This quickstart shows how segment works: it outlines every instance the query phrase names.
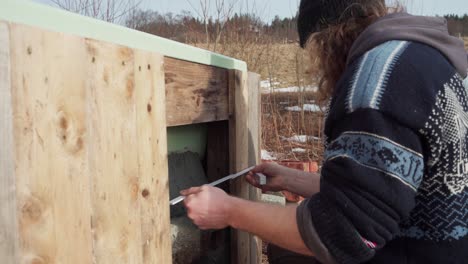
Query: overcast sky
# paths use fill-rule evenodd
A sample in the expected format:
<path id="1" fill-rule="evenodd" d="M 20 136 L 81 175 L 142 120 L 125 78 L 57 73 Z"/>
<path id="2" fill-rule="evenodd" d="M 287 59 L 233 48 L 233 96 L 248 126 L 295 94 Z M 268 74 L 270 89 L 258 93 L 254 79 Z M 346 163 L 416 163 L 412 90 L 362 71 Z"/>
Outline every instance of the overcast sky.
<path id="1" fill-rule="evenodd" d="M 232 1 L 239 2 L 235 9 L 239 11 L 254 10 L 264 21 L 271 21 L 274 16 L 278 15 L 281 17 L 291 17 L 296 13 L 299 0 L 226 0 L 227 2 Z M 399 1 L 407 4 L 409 12 L 418 15 L 429 15 L 460 14 L 468 13 L 468 0 L 401 0 Z M 141 8 L 155 10 L 161 13 L 170 12 L 179 13 L 183 10 L 189 11 L 196 15 L 200 0 L 142 0 Z M 35 0 L 33 1 L 51 4 L 51 0 Z"/>

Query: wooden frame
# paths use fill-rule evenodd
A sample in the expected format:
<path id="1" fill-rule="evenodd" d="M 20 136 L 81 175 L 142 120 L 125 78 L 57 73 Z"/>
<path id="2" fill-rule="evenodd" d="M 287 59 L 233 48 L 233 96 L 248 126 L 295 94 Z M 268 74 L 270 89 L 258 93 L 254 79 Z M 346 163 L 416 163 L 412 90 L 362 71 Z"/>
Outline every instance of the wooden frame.
<path id="1" fill-rule="evenodd" d="M 56 32 L 31 25 L 34 21 L 24 24 L 9 20 L 10 14 L 0 12 L 0 173 L 0 263 L 171 263 L 171 254 L 169 218 L 166 126 L 224 121 L 229 127 L 220 130 L 228 134 L 229 170 L 234 172 L 259 162 L 259 76 L 246 71 L 240 62 L 223 57 L 211 56 L 220 59 L 211 64 L 202 64 L 210 61 L 187 56 L 171 57 L 165 52 L 141 49 L 115 41 L 91 39 L 74 32 Z M 232 263 L 259 263 L 261 257 L 260 240 L 242 232 L 234 231 L 232 237 L 233 256 Z M 230 193 L 248 199 L 257 199 L 259 193 L 240 179 L 232 184 Z M 208 168 L 208 177 L 216 177 L 216 170 L 227 170 L 227 168 Z M 12 2 L 7 1 L 6 8 L 11 8 Z M 87 17 L 84 22 L 91 23 Z"/>

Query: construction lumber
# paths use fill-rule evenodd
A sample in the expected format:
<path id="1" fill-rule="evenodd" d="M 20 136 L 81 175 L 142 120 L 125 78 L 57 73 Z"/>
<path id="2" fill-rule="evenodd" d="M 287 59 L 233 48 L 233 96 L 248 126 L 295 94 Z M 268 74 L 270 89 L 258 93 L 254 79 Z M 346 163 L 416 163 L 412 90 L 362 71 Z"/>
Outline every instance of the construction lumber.
<path id="1" fill-rule="evenodd" d="M 0 142 L 1 146 L 0 171 L 2 213 L 0 217 L 0 263 L 171 263 L 170 221 L 168 200 L 167 149 L 163 56 L 154 52 L 136 50 L 113 44 L 12 23 L 0 22 L 0 91 L 2 103 L 0 107 Z"/>
<path id="2" fill-rule="evenodd" d="M 166 113 L 168 126 L 176 126 L 189 124 L 210 122 L 224 120 L 228 120 L 228 70 L 211 66 L 205 65 L 169 58 L 165 58 L 166 101 Z"/>
<path id="3" fill-rule="evenodd" d="M 167 128 L 189 124 L 203 123 L 208 125 L 207 172 L 211 179 L 244 169 L 258 162 L 259 146 L 259 108 L 257 90 L 250 90 L 251 82 L 244 62 L 147 34 L 23 0 L 5 0 L 0 11 L 0 263 L 171 263 L 171 247 L 167 147 Z M 256 263 L 259 256 L 258 241 L 248 234 L 236 231 L 233 236 L 233 263 Z M 257 192 L 240 179 L 232 184 L 232 193 L 246 199 L 257 199 Z"/>
<path id="4" fill-rule="evenodd" d="M 171 241 L 167 239 L 170 235 L 170 225 L 169 206 L 165 201 L 169 198 L 168 178 L 167 135 L 165 109 L 165 92 L 164 85 L 163 56 L 158 53 L 134 50 L 135 61 L 134 65 L 137 121 L 138 165 L 140 192 L 141 228 L 143 252 L 143 264 L 164 263 L 171 263 Z"/>
<path id="5" fill-rule="evenodd" d="M 230 168 L 231 172 L 240 171 L 250 166 L 258 164 L 259 160 L 259 133 L 260 119 L 259 76 L 254 74 L 250 75 L 241 71 L 231 70 L 229 76 L 230 113 L 229 126 Z M 231 252 L 237 252 L 237 254 L 232 254 L 232 263 L 246 264 L 247 263 L 260 263 L 261 257 L 261 241 L 252 235 L 240 230 L 233 230 L 232 235 Z M 231 194 L 235 195 L 244 199 L 259 200 L 259 192 L 247 183 L 244 177 L 234 180 L 231 184 Z"/>
<path id="6" fill-rule="evenodd" d="M 248 148 L 249 166 L 260 164 L 261 160 L 260 154 L 261 152 L 261 100 L 260 87 L 261 75 L 252 72 L 248 72 L 248 81 L 247 79 L 248 88 Z M 250 263 L 255 264 L 261 263 L 262 259 L 262 242 L 260 238 L 256 236 L 250 236 Z M 261 190 L 249 185 L 249 199 L 253 201 L 261 201 Z"/>

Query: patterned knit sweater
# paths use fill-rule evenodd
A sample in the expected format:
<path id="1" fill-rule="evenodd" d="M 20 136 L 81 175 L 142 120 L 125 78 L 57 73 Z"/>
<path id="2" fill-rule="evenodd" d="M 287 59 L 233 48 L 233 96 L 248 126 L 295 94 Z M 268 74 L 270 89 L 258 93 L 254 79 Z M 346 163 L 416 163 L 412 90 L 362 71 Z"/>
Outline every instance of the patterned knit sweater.
<path id="1" fill-rule="evenodd" d="M 436 49 L 417 42 L 395 40 L 386 42 L 368 51 L 350 64 L 336 88 L 325 125 L 327 140 L 325 158 L 321 174 L 321 189 L 319 193 L 302 203 L 297 212 L 299 229 L 306 245 L 313 251 L 317 252 L 317 243 L 325 249 L 336 263 L 462 263 L 468 263 L 468 84 L 464 87 L 462 78 L 451 63 Z M 325 262 L 327 258 L 318 253 L 318 258 Z"/>

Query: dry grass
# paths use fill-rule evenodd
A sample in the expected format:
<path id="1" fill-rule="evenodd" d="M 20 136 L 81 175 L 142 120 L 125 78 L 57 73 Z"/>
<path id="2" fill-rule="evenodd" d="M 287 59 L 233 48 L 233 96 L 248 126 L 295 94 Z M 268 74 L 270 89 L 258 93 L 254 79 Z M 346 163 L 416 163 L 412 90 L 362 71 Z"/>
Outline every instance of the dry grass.
<path id="1" fill-rule="evenodd" d="M 284 109 L 289 106 L 300 106 L 307 103 L 316 103 L 316 94 L 309 92 L 301 92 L 297 93 L 274 93 L 262 95 L 262 149 L 275 153 L 277 158 L 281 160 L 288 160 L 321 161 L 323 152 L 323 145 L 321 140 L 311 140 L 305 143 L 292 142 L 283 139 L 298 135 L 305 135 L 322 138 L 323 120 L 324 114 L 311 112 L 292 112 Z M 309 63 L 308 55 L 296 44 L 274 44 L 266 39 L 243 39 L 219 46 L 215 52 L 246 61 L 250 71 L 260 73 L 262 80 L 269 80 L 278 88 L 294 86 L 304 87 L 312 82 L 307 70 Z M 295 147 L 305 149 L 305 153 L 296 153 L 292 151 Z M 205 49 L 213 47 L 203 44 L 192 44 Z M 465 47 L 468 51 L 468 37 L 464 37 Z"/>
<path id="2" fill-rule="evenodd" d="M 324 112 L 309 112 L 305 111 L 297 112 L 287 111 L 285 108 L 289 106 L 294 106 L 301 105 L 301 101 L 312 104 L 316 104 L 314 93 L 280 93 L 264 94 L 262 97 L 262 148 L 275 153 L 276 158 L 283 160 L 321 161 L 323 152 L 322 133 Z M 319 138 L 319 140 L 313 139 L 309 139 L 305 142 L 301 142 L 286 140 L 297 135 L 305 135 Z M 297 148 L 306 150 L 302 153 L 292 151 Z"/>
<path id="3" fill-rule="evenodd" d="M 224 55 L 245 61 L 248 65 L 249 71 L 259 73 L 263 79 L 275 79 L 281 83 L 277 86 L 284 87 L 298 85 L 298 80 L 300 85 L 305 85 L 308 79 L 306 74 L 307 56 L 306 52 L 296 44 L 285 44 L 259 43 L 246 41 L 245 43 L 235 43 L 218 47 L 216 51 Z M 205 49 L 209 47 L 205 44 L 193 44 L 196 46 Z"/>
<path id="4" fill-rule="evenodd" d="M 302 92 L 298 93 L 274 93 L 262 95 L 262 148 L 274 153 L 279 160 L 288 160 L 321 161 L 323 152 L 323 145 L 321 140 L 310 140 L 305 143 L 293 142 L 284 139 L 297 135 L 306 135 L 321 138 L 322 134 L 324 113 L 318 112 L 292 112 L 284 109 L 289 106 L 300 106 L 306 103 L 316 103 L 316 94 L 309 92 Z M 297 44 L 273 44 L 266 41 L 247 40 L 240 42 L 219 46 L 217 52 L 246 61 L 250 71 L 259 73 L 263 80 L 270 80 L 277 88 L 295 86 L 304 87 L 311 82 L 306 70 L 309 63 L 307 55 Z M 306 149 L 304 153 L 292 152 L 296 148 Z M 468 37 L 464 37 L 465 47 L 468 51 Z M 207 48 L 207 45 L 199 44 L 198 47 Z"/>
<path id="5" fill-rule="evenodd" d="M 305 103 L 316 103 L 316 95 L 311 92 L 301 92 L 297 93 L 274 93 L 262 95 L 262 148 L 274 153 L 279 160 L 321 161 L 323 149 L 321 140 L 310 140 L 303 143 L 284 140 L 296 135 L 304 135 L 316 137 L 321 137 L 323 113 L 319 112 L 292 112 L 284 109 L 289 106 L 301 106 Z M 217 47 L 217 52 L 246 61 L 250 71 L 260 73 L 262 80 L 269 80 L 276 85 L 272 88 L 292 87 L 290 86 L 304 87 L 311 82 L 307 72 L 308 58 L 306 52 L 296 44 L 272 44 L 268 42 L 260 43 L 253 41 L 245 41 Z M 305 149 L 304 153 L 292 152 L 295 148 Z M 210 47 L 202 44 L 195 45 L 205 49 Z"/>

